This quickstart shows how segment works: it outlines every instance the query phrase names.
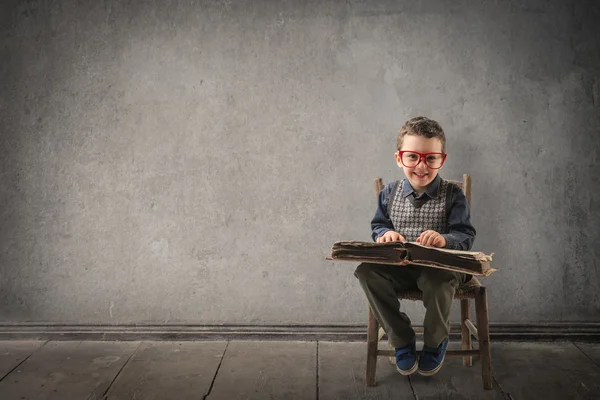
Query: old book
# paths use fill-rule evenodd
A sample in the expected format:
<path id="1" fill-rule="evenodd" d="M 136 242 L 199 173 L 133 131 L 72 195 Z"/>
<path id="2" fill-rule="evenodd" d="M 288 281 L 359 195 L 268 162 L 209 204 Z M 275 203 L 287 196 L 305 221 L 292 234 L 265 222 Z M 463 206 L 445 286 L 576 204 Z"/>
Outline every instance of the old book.
<path id="1" fill-rule="evenodd" d="M 480 252 L 454 250 L 423 246 L 414 242 L 394 242 L 380 243 L 356 241 L 338 241 L 333 244 L 330 260 L 334 260 L 377 263 L 382 264 L 391 264 L 400 265 L 405 259 L 412 265 L 445 269 L 480 276 L 488 276 L 497 269 L 490 268 L 493 254 L 488 255 Z"/>

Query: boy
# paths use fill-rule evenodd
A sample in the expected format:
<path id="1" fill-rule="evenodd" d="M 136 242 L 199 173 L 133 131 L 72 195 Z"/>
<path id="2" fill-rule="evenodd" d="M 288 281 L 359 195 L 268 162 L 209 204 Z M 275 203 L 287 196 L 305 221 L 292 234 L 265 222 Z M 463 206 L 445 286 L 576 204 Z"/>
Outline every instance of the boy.
<path id="1" fill-rule="evenodd" d="M 471 250 L 476 232 L 470 221 L 469 207 L 463 191 L 457 186 L 442 179 L 437 173 L 446 160 L 445 147 L 445 134 L 437 122 L 424 117 L 417 117 L 406 122 L 399 131 L 397 142 L 396 163 L 403 169 L 406 179 L 390 183 L 380 192 L 376 213 L 371 223 L 372 237 L 376 242 L 413 241 L 425 246 L 463 250 Z M 395 348 L 397 370 L 403 375 L 410 375 L 416 371 L 427 376 L 437 373 L 442 366 L 448 342 L 450 310 L 455 290 L 470 279 L 471 275 L 438 269 L 411 265 L 402 266 L 362 263 L 357 267 L 355 274 L 368 299 L 373 313 L 387 334 L 390 345 Z M 399 310 L 398 291 L 421 289 L 426 310 L 424 322 L 424 346 L 421 355 L 417 361 L 415 334 L 408 316 Z"/>

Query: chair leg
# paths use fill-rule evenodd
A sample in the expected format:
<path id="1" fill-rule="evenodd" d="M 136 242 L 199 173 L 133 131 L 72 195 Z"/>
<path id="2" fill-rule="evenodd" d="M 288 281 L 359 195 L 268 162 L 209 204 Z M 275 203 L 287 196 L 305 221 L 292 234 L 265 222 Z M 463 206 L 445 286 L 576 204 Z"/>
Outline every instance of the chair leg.
<path id="1" fill-rule="evenodd" d="M 465 320 L 470 319 L 470 299 L 461 299 L 460 308 L 461 306 L 461 328 L 462 350 L 472 350 L 471 334 L 469 330 L 465 324 Z M 463 356 L 463 366 L 472 366 L 472 356 Z"/>
<path id="2" fill-rule="evenodd" d="M 378 339 L 378 322 L 375 317 L 371 310 L 369 305 L 368 320 L 367 343 L 367 357 L 366 380 L 366 386 L 376 386 L 376 369 L 377 361 Z"/>
<path id="3" fill-rule="evenodd" d="M 479 348 L 480 356 L 482 367 L 482 377 L 485 390 L 492 390 L 492 378 L 491 353 L 489 333 L 488 312 L 487 295 L 485 287 L 480 287 L 475 300 L 476 304 L 477 330 L 478 330 Z"/>

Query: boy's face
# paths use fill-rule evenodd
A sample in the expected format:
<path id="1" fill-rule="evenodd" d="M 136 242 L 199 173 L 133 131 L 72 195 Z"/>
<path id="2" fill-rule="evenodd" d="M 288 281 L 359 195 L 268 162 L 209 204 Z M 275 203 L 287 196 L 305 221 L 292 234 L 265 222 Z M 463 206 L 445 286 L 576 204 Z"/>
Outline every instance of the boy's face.
<path id="1" fill-rule="evenodd" d="M 438 169 L 431 169 L 424 160 L 420 160 L 417 166 L 411 168 L 404 166 L 400 157 L 399 152 L 395 152 L 395 156 L 398 166 L 403 169 L 406 176 L 414 190 L 419 193 L 424 192 L 429 185 L 433 182 L 438 173 Z M 405 136 L 403 140 L 402 151 L 412 151 L 422 153 L 442 153 L 442 142 L 437 138 L 427 138 L 410 134 Z"/>

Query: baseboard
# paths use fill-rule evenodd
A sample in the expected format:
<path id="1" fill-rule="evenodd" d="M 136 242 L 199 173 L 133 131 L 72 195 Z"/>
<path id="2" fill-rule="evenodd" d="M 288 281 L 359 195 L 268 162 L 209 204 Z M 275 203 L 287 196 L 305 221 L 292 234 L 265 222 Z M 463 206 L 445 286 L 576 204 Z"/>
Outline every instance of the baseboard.
<path id="1" fill-rule="evenodd" d="M 366 341 L 366 325 L 201 325 L 183 324 L 143 325 L 139 324 L 119 325 L 85 325 L 50 323 L 0 323 L 0 340 L 100 340 L 105 341 L 174 340 L 291 340 L 314 341 Z M 521 324 L 494 323 L 490 324 L 491 341 L 522 340 L 565 340 L 600 341 L 600 323 L 558 322 L 554 323 Z M 459 326 L 452 326 L 451 337 L 459 337 Z M 416 332 L 422 332 L 422 327 L 416 326 Z"/>

